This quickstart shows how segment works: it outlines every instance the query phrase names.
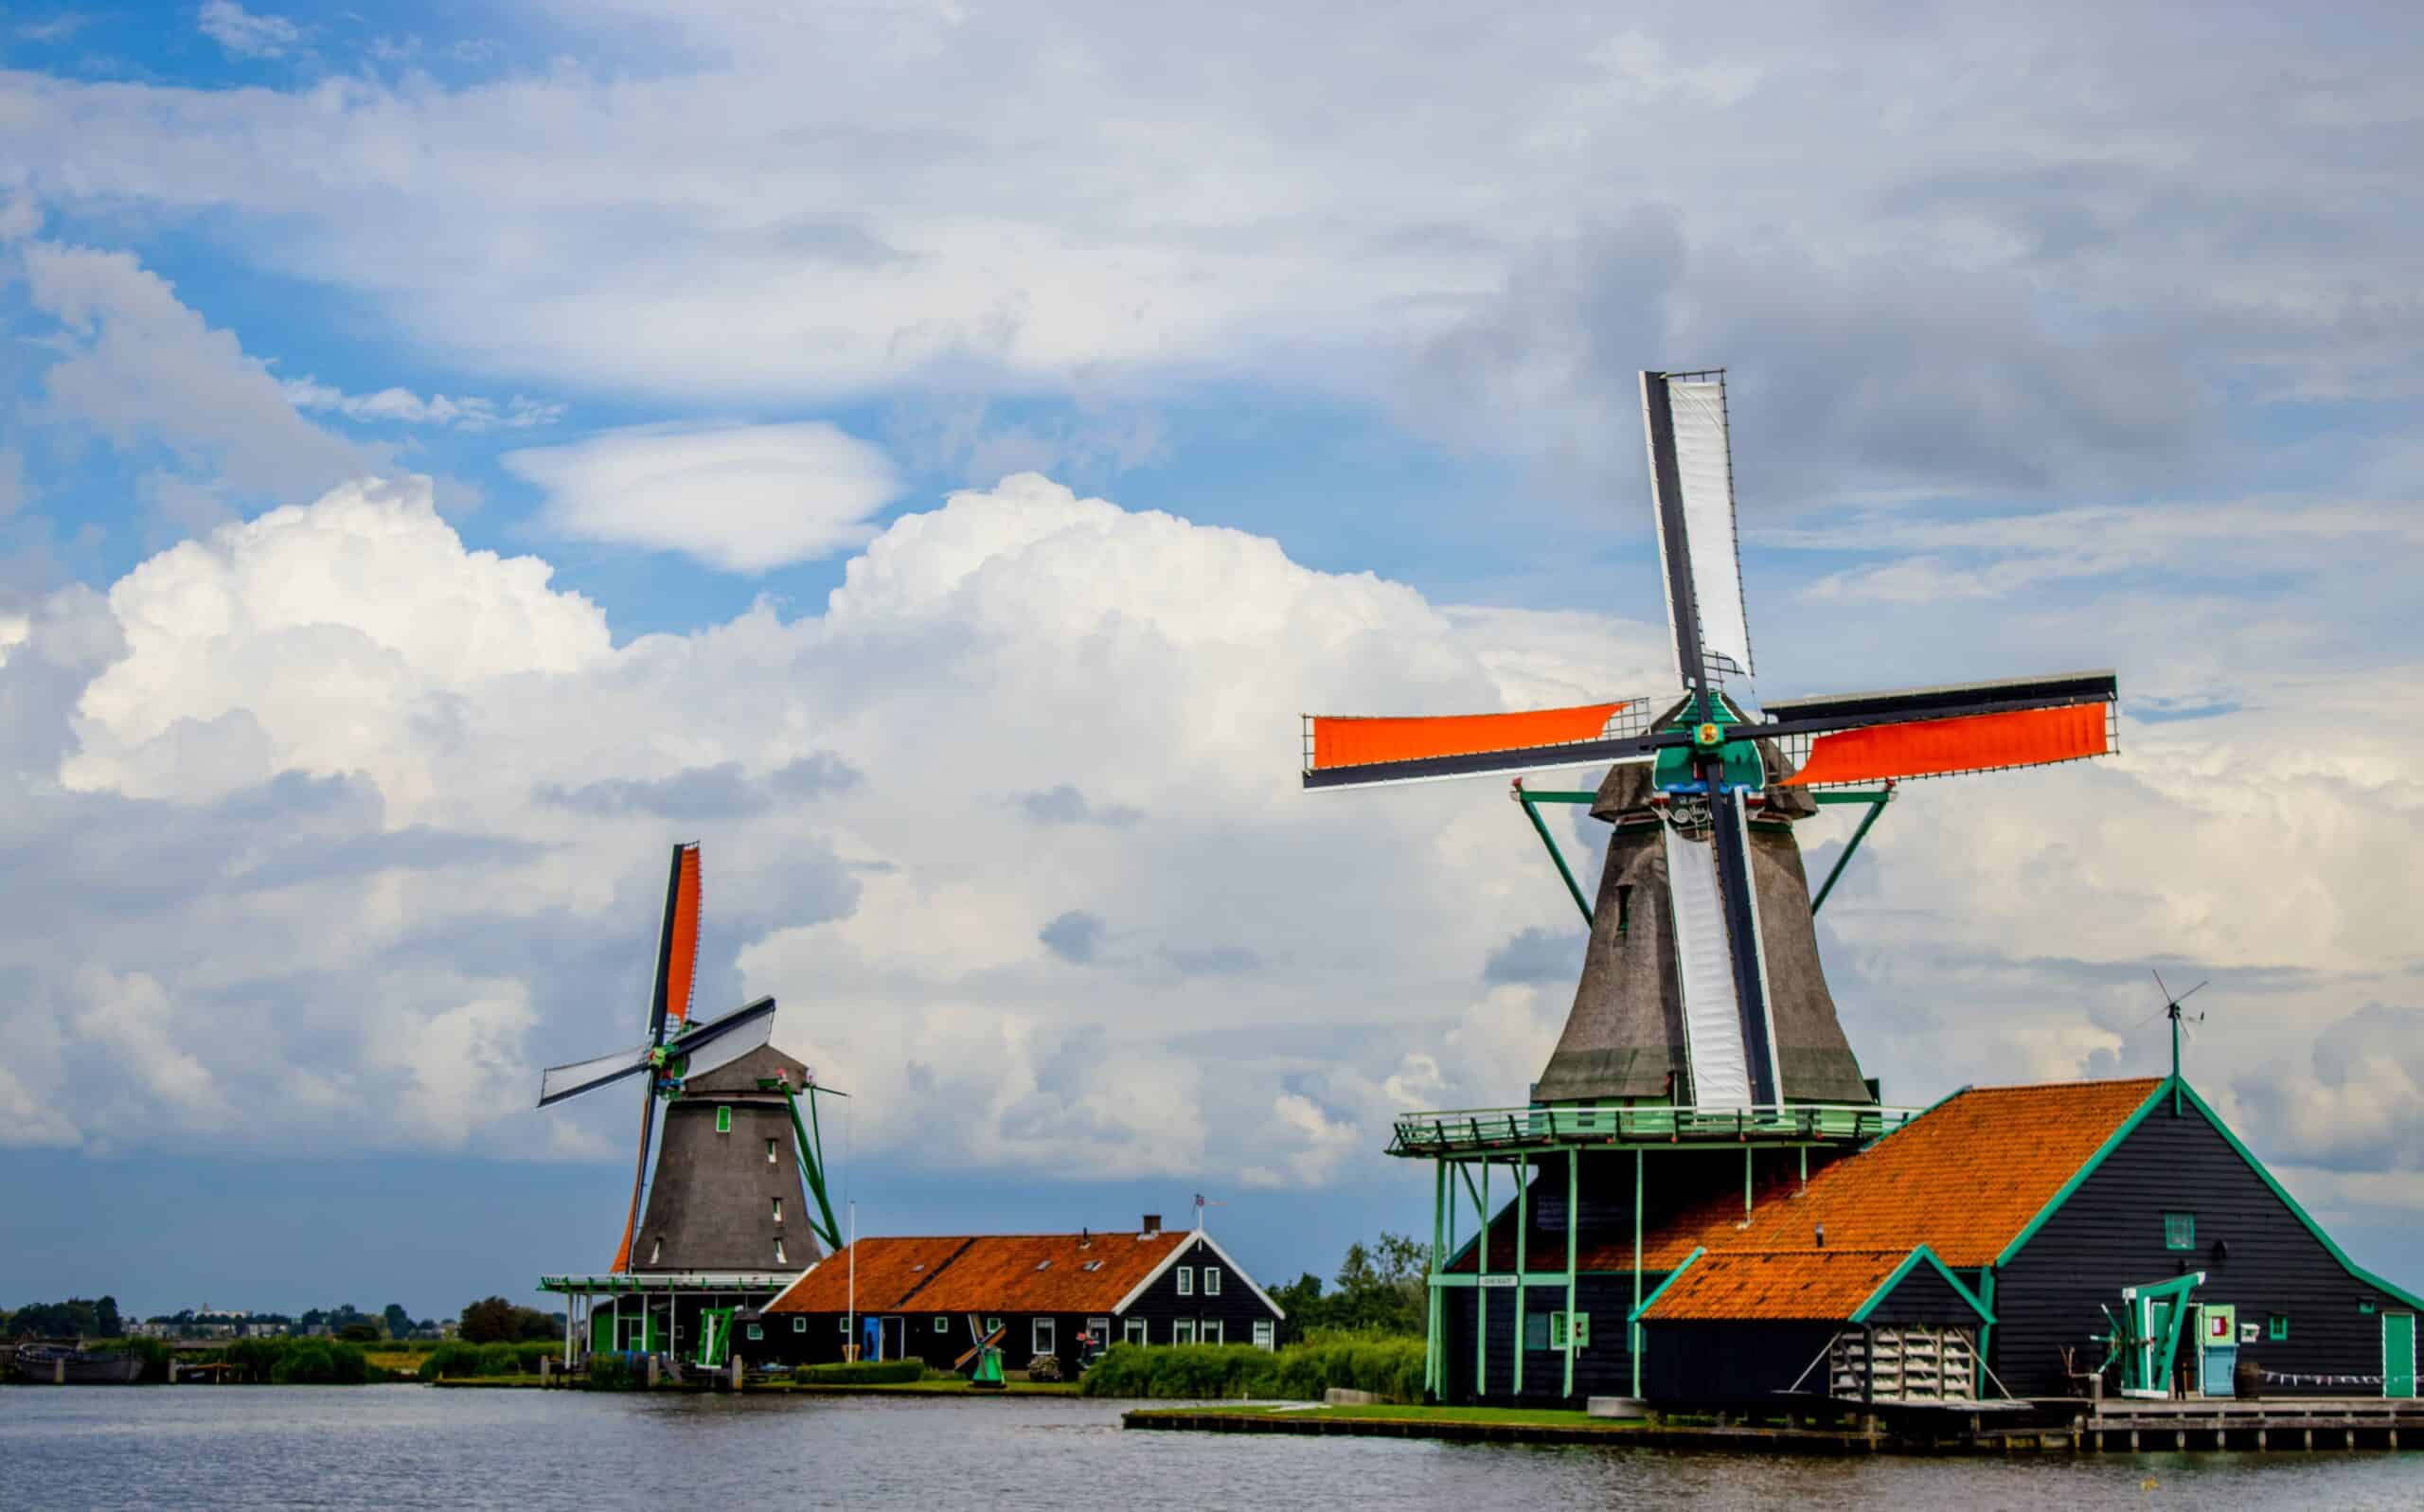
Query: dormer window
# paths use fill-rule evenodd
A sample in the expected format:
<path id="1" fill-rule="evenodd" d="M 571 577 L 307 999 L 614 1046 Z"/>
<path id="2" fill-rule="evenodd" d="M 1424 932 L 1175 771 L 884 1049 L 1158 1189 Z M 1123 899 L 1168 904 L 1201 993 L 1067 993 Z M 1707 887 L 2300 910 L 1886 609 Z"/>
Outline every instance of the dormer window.
<path id="1" fill-rule="evenodd" d="M 1051 1263 L 1049 1258 L 1039 1261 L 1034 1268 L 1036 1272 L 1043 1272 L 1048 1269 Z"/>
<path id="2" fill-rule="evenodd" d="M 1080 1269 L 1088 1272 L 1097 1272 L 1102 1268 L 1103 1262 L 1099 1259 L 1084 1261 Z"/>

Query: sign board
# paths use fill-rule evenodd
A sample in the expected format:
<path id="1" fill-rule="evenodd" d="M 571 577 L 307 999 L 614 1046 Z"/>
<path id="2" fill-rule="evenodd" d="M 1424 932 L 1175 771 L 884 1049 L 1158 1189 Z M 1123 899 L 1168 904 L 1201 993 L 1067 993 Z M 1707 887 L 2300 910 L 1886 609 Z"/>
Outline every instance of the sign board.
<path id="1" fill-rule="evenodd" d="M 1484 1274 L 1479 1279 L 1479 1285 L 1486 1289 L 1514 1289 L 1519 1283 L 1519 1277 L 1511 1273 L 1505 1274 Z"/>

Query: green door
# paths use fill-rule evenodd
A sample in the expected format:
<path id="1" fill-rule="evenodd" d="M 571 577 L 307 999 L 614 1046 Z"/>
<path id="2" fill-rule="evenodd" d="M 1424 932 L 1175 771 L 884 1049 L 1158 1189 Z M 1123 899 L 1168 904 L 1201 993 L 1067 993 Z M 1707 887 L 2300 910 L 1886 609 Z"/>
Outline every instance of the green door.
<path id="1" fill-rule="evenodd" d="M 2386 1313 L 2382 1315 L 2384 1396 L 2410 1398 L 2416 1396 L 2415 1315 L 2411 1313 Z"/>

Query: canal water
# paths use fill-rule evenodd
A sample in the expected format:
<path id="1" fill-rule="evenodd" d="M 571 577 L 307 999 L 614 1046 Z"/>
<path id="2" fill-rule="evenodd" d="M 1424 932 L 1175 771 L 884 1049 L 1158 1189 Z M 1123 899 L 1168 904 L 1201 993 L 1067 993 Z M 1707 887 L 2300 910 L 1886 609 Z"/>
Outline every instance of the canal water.
<path id="1" fill-rule="evenodd" d="M 1714 1506 L 2026 1509 L 2105 1507 L 2407 1509 L 2424 1505 L 2424 1453 L 2161 1454 L 2072 1459 L 1825 1461 L 1622 1450 L 1447 1445 L 1416 1441 L 1120 1432 L 1117 1405 L 1071 1400 L 907 1401 L 869 1397 L 610 1396 L 555 1392 L 445 1390 L 404 1385 L 358 1388 L 0 1389 L 0 1508 L 67 1512 L 109 1508 L 648 1508 L 888 1507 L 1076 1512 L 1162 1503 L 1197 1508 L 1378 1508 L 1398 1511 Z"/>

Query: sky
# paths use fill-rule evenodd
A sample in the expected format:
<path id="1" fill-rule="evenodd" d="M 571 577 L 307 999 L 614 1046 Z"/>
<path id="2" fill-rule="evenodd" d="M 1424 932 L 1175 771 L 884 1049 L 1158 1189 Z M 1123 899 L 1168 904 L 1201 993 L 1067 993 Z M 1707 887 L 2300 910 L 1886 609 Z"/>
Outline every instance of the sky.
<path id="1" fill-rule="evenodd" d="M 540 1068 L 629 1043 L 643 1013 L 668 844 L 704 845 L 703 1011 L 775 994 L 778 1043 L 847 1093 L 837 1163 L 864 1233 L 1112 1227 L 1210 1197 L 1212 1228 L 1265 1281 L 1332 1271 L 1349 1240 L 1426 1221 L 1422 1175 L 1381 1157 L 1393 1111 L 1520 1103 L 1563 1022 L 1582 933 L 1529 827 L 1489 781 L 1312 797 L 1298 791 L 1299 713 L 1450 713 L 1660 693 L 1671 686 L 1633 373 L 1726 366 L 1757 697 L 2116 667 L 2122 752 L 2098 763 L 1912 786 L 1819 916 L 1828 977 L 1854 1047 L 1891 1102 L 1919 1107 L 1963 1085 L 2155 1072 L 2168 1056 L 2151 969 L 2202 990 L 2189 1076 L 2357 1258 L 2411 1286 L 2424 1196 L 2424 834 L 2420 236 L 2424 24 L 2400 6 L 2145 8 L 1740 5 L 1708 15 L 1539 6 L 1154 8 L 875 0 L 846 6 L 617 0 L 305 9 L 215 1 L 0 11 L 0 1304 L 108 1290 L 135 1309 L 401 1303 L 422 1315 L 608 1261 L 629 1181 L 630 1097 L 533 1110 Z M 1839 809 L 1800 831 L 1816 871 L 1855 820 Z"/>

